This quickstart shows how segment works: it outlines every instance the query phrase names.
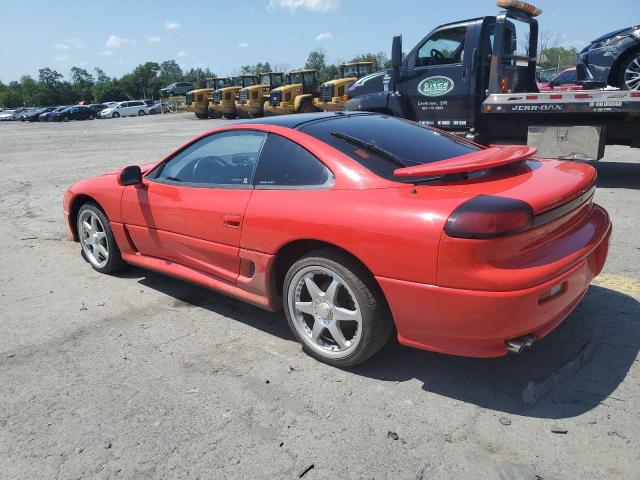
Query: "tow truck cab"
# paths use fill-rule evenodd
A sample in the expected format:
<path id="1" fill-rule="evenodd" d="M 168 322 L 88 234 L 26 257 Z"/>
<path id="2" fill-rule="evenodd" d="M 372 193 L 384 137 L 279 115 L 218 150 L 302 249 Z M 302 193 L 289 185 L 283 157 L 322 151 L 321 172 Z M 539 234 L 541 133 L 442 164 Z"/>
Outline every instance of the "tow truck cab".
<path id="1" fill-rule="evenodd" d="M 640 147 L 640 98 L 632 98 L 633 94 L 611 100 L 613 94 L 607 91 L 577 92 L 539 92 L 535 79 L 537 53 L 538 23 L 535 17 L 543 12 L 524 2 L 512 0 L 498 0 L 498 6 L 506 8 L 497 15 L 471 19 L 442 25 L 430 32 L 402 59 L 402 36 L 394 36 L 392 48 L 392 69 L 377 72 L 359 79 L 348 89 L 345 110 L 375 111 L 409 119 L 450 131 L 483 144 L 498 143 L 526 143 L 541 148 L 531 141 L 533 128 L 543 133 L 536 138 L 545 140 L 551 134 L 574 140 L 579 145 L 584 144 L 584 138 L 597 133 L 589 152 L 576 154 L 576 158 L 597 160 L 603 155 L 605 142 Z M 545 151 L 561 157 L 555 149 L 560 146 L 572 151 L 575 147 L 557 144 Z M 570 135 L 559 134 L 561 130 L 573 129 Z"/>

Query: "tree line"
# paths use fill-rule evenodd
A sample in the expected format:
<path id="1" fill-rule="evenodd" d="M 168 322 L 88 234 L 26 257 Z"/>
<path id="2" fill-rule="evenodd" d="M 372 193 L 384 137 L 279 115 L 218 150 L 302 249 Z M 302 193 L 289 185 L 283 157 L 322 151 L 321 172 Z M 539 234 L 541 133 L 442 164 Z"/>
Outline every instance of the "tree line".
<path id="1" fill-rule="evenodd" d="M 197 86 L 199 81 L 208 77 L 217 77 L 207 68 L 192 68 L 184 72 L 175 60 L 168 60 L 160 63 L 147 62 L 136 67 L 130 72 L 120 77 L 110 77 L 99 67 L 94 68 L 92 72 L 78 66 L 70 68 L 70 77 L 66 80 L 63 75 L 50 67 L 39 69 L 37 80 L 28 75 L 22 76 L 19 81 L 12 81 L 7 84 L 0 82 L 0 106 L 5 107 L 64 105 L 75 104 L 81 101 L 96 103 L 125 99 L 158 98 L 158 90 L 171 83 L 181 81 L 188 81 Z M 311 51 L 303 67 L 317 69 L 319 82 L 323 82 L 339 75 L 339 65 L 326 62 L 326 53 L 321 49 Z M 272 65 L 268 62 L 259 62 L 253 65 L 245 65 L 233 74 L 258 74 L 270 71 L 287 71 L 289 66 L 285 64 L 276 64 Z M 390 60 L 384 52 L 367 53 L 353 57 L 348 61 L 373 61 L 373 71 L 390 67 Z"/>

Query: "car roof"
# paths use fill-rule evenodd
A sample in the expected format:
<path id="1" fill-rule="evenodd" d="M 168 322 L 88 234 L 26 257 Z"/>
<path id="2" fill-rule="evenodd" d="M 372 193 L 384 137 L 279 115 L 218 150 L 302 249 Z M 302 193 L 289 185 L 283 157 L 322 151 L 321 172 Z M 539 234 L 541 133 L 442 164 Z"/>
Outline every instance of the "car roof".
<path id="1" fill-rule="evenodd" d="M 237 124 L 261 124 L 281 126 L 287 128 L 296 129 L 307 123 L 323 120 L 328 120 L 337 118 L 352 117 L 368 115 L 373 115 L 372 113 L 366 112 L 321 112 L 319 113 L 305 113 L 266 117 L 256 119 L 244 120 Z"/>

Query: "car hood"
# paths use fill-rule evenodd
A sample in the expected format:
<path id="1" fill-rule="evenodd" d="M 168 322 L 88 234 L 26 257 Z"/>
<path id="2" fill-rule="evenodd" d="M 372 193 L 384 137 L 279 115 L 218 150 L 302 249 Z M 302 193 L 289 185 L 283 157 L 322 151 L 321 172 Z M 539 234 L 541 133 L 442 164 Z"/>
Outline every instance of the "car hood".
<path id="1" fill-rule="evenodd" d="M 625 36 L 629 36 L 633 35 L 635 31 L 640 29 L 640 24 L 635 26 L 629 27 L 610 32 L 599 37 L 593 40 L 583 49 L 581 53 L 585 52 L 591 49 L 595 45 L 596 45 L 604 40 L 620 35 Z"/>

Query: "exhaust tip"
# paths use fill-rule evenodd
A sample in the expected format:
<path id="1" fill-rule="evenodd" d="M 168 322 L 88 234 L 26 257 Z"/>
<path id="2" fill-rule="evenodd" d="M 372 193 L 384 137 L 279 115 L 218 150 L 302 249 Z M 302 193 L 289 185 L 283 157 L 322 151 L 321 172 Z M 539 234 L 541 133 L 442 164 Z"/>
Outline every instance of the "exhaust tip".
<path id="1" fill-rule="evenodd" d="M 529 334 L 524 336 L 511 339 L 505 341 L 506 348 L 510 352 L 518 354 L 525 350 L 526 348 L 530 348 L 536 340 L 536 336 L 532 334 Z"/>

